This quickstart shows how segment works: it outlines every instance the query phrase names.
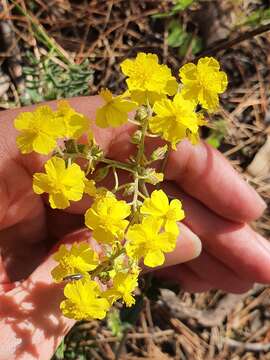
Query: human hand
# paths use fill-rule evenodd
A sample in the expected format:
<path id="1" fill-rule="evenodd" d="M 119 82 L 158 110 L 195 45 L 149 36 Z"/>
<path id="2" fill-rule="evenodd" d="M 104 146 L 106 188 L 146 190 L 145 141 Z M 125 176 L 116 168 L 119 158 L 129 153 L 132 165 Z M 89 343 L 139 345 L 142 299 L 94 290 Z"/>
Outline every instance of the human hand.
<path id="1" fill-rule="evenodd" d="M 89 239 L 89 231 L 75 231 L 83 226 L 82 214 L 88 205 L 84 202 L 73 204 L 68 213 L 50 209 L 42 199 L 32 192 L 32 173 L 40 171 L 46 158 L 33 154 L 21 156 L 15 144 L 16 132 L 12 125 L 18 110 L 2 113 L 0 141 L 0 199 L 0 245 L 2 257 L 0 274 L 2 286 L 0 305 L 1 320 L 0 325 L 4 338 L 0 347 L 0 359 L 49 359 L 62 337 L 74 323 L 60 315 L 59 306 L 63 289 L 62 284 L 53 284 L 49 273 L 55 264 L 51 257 L 44 258 L 53 244 L 61 239 L 66 242 L 80 241 Z M 260 216 L 265 206 L 258 196 L 236 173 L 218 152 L 203 144 L 194 147 L 183 141 L 178 151 L 170 155 L 165 172 L 166 180 L 164 187 L 169 194 L 182 199 L 186 213 L 186 227 L 182 224 L 179 241 L 175 252 L 167 256 L 167 268 L 159 271 L 160 276 L 170 277 L 179 282 L 184 290 L 193 291 L 203 291 L 213 288 L 217 288 L 236 293 L 248 290 L 254 282 L 270 282 L 270 247 L 267 241 L 253 231 L 246 223 Z M 129 126 L 114 130 L 95 130 L 95 137 L 110 157 L 124 160 L 132 150 L 126 141 L 130 131 Z M 94 118 L 95 109 L 99 104 L 99 98 L 79 98 L 70 100 L 71 105 L 90 118 Z M 188 227 L 201 238 L 203 245 L 202 253 L 196 260 L 188 261 L 200 254 L 200 242 L 196 235 L 191 232 Z M 26 280 L 13 284 L 13 281 Z M 147 146 L 151 149 L 151 141 Z"/>

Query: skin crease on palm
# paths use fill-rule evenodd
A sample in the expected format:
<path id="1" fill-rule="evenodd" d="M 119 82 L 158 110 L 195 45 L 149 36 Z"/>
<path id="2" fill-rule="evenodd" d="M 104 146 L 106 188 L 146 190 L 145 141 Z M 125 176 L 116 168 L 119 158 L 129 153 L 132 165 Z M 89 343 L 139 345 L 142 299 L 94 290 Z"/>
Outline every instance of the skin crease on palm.
<path id="1" fill-rule="evenodd" d="M 63 297 L 63 284 L 54 284 L 49 273 L 56 264 L 51 256 L 53 246 L 60 241 L 66 243 L 88 240 L 92 237 L 89 232 L 83 229 L 83 214 L 89 204 L 86 198 L 74 204 L 67 211 L 49 210 L 46 199 L 35 195 L 32 190 L 32 176 L 34 172 L 41 171 L 46 158 L 32 154 L 22 156 L 16 147 L 16 139 L 17 133 L 13 126 L 13 121 L 17 114 L 25 109 L 5 111 L 1 113 L 0 143 L 0 245 L 1 252 L 0 273 L 1 290 L 0 295 L 0 331 L 1 335 L 0 360 L 25 359 L 50 359 L 62 338 L 75 322 L 60 315 L 59 303 Z M 242 180 L 220 153 L 202 143 L 194 147 L 185 141 L 178 146 L 178 150 L 170 154 L 165 171 L 165 181 L 163 187 L 167 193 L 182 200 L 186 214 L 185 223 L 180 225 L 180 237 L 175 251 L 167 256 L 166 267 L 156 271 L 157 275 L 167 279 L 171 278 L 179 282 L 183 290 L 194 292 L 206 291 L 215 288 L 234 293 L 241 293 L 250 289 L 255 282 L 270 283 L 270 243 L 252 230 L 248 223 L 260 217 L 265 209 L 265 204 L 252 188 Z M 128 125 L 118 129 L 95 130 L 95 137 L 110 158 L 125 160 L 133 149 L 128 142 L 131 129 Z M 91 119 L 95 118 L 95 110 L 101 104 L 98 97 L 70 99 L 71 105 Z M 149 141 L 146 146 L 148 152 L 155 145 Z"/>

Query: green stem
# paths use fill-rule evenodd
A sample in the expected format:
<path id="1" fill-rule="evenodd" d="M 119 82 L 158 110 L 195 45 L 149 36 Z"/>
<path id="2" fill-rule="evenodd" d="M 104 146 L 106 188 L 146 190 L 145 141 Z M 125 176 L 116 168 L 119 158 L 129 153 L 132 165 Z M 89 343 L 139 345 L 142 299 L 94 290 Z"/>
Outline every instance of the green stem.
<path id="1" fill-rule="evenodd" d="M 147 100 L 148 116 L 143 120 L 141 132 L 142 133 L 139 145 L 138 146 L 138 150 L 136 158 L 136 164 L 137 172 L 134 178 L 135 179 L 134 183 L 135 187 L 134 192 L 133 203 L 132 201 L 134 214 L 136 213 L 137 209 L 137 203 L 139 192 L 139 185 L 143 186 L 144 182 L 143 180 L 139 180 L 140 177 L 138 173 L 139 168 L 142 166 L 142 161 L 144 153 L 145 147 L 145 138 L 147 133 L 149 121 L 149 119 L 152 114 L 152 110 L 150 105 L 148 101 Z"/>
<path id="2" fill-rule="evenodd" d="M 105 158 L 103 158 L 98 160 L 97 159 L 97 163 L 102 163 L 110 165 L 112 167 L 113 167 L 124 170 L 129 172 L 134 173 L 136 172 L 133 165 Z M 84 159 L 89 161 L 89 159 L 84 155 L 78 152 L 79 153 L 70 153 L 72 152 L 63 153 L 61 149 L 59 148 L 57 148 L 58 152 L 60 153 L 62 157 L 66 158 L 70 158 L 69 157 L 74 159 L 79 158 Z M 61 154 L 60 152 L 61 150 Z"/>
<path id="3" fill-rule="evenodd" d="M 85 173 L 86 177 L 90 172 L 91 170 L 92 161 L 90 160 L 89 159 L 88 163 Z"/>
<path id="4" fill-rule="evenodd" d="M 63 158 L 65 154 L 63 152 L 60 146 L 57 144 L 56 146 L 56 150 Z"/>
<path id="5" fill-rule="evenodd" d="M 113 168 L 112 168 L 115 181 L 115 185 L 113 191 L 114 192 L 116 192 L 118 189 L 119 185 L 119 181 L 117 172 L 114 166 Z"/>
<path id="6" fill-rule="evenodd" d="M 137 166 L 141 165 L 142 160 L 144 152 L 145 142 L 145 138 L 148 126 L 148 118 L 146 118 L 143 123 L 142 128 L 142 134 L 139 145 L 138 150 L 137 156 L 136 158 L 136 162 Z"/>
<path id="7" fill-rule="evenodd" d="M 135 173 L 135 170 L 133 165 L 120 162 L 105 158 L 103 158 L 100 160 L 97 161 L 103 163 L 108 164 L 116 168 L 120 169 L 134 173 Z"/>
<path id="8" fill-rule="evenodd" d="M 139 191 L 138 190 L 138 194 L 141 198 L 145 200 L 147 197 L 148 196 L 146 196 L 142 193 Z"/>
<path id="9" fill-rule="evenodd" d="M 134 215 L 137 211 L 137 208 L 138 204 L 137 206 L 139 191 L 139 179 L 136 173 L 134 181 L 134 192 L 132 204 L 133 212 Z"/>
<path id="10" fill-rule="evenodd" d="M 133 185 L 133 182 L 128 182 L 130 183 L 126 183 L 119 186 L 118 187 L 117 189 L 112 191 L 114 193 L 116 193 L 122 190 L 131 185 Z"/>
<path id="11" fill-rule="evenodd" d="M 108 260 L 99 265 L 96 269 L 90 272 L 89 273 L 92 278 L 99 275 L 101 273 L 105 271 L 109 271 L 112 270 L 113 266 L 113 261 L 125 252 L 125 248 L 122 248 Z"/>
<path id="12" fill-rule="evenodd" d="M 142 182 L 141 184 L 141 188 L 143 192 L 146 197 L 149 197 L 149 193 L 146 186 L 145 182 Z"/>

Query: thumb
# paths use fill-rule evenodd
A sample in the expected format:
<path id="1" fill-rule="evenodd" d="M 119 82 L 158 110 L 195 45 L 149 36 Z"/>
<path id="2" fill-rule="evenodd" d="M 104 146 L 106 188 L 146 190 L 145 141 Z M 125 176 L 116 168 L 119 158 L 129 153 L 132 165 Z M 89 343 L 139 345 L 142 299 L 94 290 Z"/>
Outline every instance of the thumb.
<path id="1" fill-rule="evenodd" d="M 54 284 L 51 275 L 51 271 L 56 265 L 51 253 L 45 261 L 36 270 L 28 279 L 12 290 L 0 295 L 0 331 L 1 335 L 0 352 L 0 360 L 13 359 L 28 360 L 35 359 L 46 360 L 50 359 L 64 336 L 70 329 L 74 325 L 75 321 L 68 319 L 62 315 L 58 306 L 63 298 L 63 290 L 64 284 Z M 63 239 L 62 243 L 71 243 L 89 240 L 89 232 L 84 230 L 70 234 Z"/>

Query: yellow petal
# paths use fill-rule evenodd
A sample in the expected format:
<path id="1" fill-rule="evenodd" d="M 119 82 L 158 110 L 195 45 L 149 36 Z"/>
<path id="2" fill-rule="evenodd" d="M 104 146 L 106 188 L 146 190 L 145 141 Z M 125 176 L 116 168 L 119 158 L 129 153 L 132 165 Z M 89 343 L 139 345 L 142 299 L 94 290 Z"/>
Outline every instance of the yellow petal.
<path id="1" fill-rule="evenodd" d="M 49 183 L 47 174 L 41 173 L 35 173 L 33 177 L 33 191 L 37 194 L 42 194 L 45 192 L 49 193 L 51 191 L 51 187 Z"/>
<path id="2" fill-rule="evenodd" d="M 32 152 L 33 150 L 33 143 L 37 135 L 34 133 L 30 131 L 23 131 L 23 133 L 17 137 L 16 142 L 16 143 L 22 154 L 27 154 Z"/>
<path id="3" fill-rule="evenodd" d="M 107 89 L 101 89 L 101 92 L 100 90 L 99 94 L 103 99 L 105 102 L 109 102 L 113 99 L 113 95 L 111 91 Z"/>
<path id="4" fill-rule="evenodd" d="M 154 250 L 153 251 L 149 251 L 145 257 L 144 258 L 144 264 L 149 267 L 155 267 L 159 266 L 163 264 L 165 260 L 165 257 L 161 250 Z"/>
<path id="5" fill-rule="evenodd" d="M 68 207 L 69 207 L 70 203 L 68 199 L 61 193 L 52 193 L 50 194 L 49 195 L 49 202 L 52 208 L 55 209 L 55 208 L 60 209 L 64 209 Z"/>
<path id="6" fill-rule="evenodd" d="M 50 136 L 45 133 L 40 133 L 34 138 L 33 145 L 33 150 L 38 153 L 46 155 L 53 151 L 55 148 L 56 147 L 56 143 L 55 138 L 54 138 Z"/>
<path id="7" fill-rule="evenodd" d="M 59 178 L 58 177 L 62 178 L 64 171 L 65 173 L 65 162 L 63 159 L 56 156 L 54 156 L 46 162 L 45 167 L 46 172 L 50 178 L 54 179 L 55 181 Z"/>
<path id="8" fill-rule="evenodd" d="M 34 116 L 32 112 L 23 112 L 19 114 L 14 121 L 14 125 L 17 130 L 31 130 L 31 127 L 34 120 Z"/>

